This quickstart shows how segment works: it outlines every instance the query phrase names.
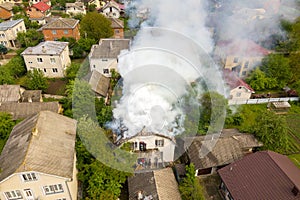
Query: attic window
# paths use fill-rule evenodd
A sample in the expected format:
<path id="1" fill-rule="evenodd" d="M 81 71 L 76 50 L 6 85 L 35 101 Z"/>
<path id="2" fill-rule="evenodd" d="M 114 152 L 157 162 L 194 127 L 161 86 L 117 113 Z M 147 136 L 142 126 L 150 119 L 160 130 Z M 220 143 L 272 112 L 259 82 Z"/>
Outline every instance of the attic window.
<path id="1" fill-rule="evenodd" d="M 240 89 L 242 89 L 241 85 L 239 88 Z"/>
<path id="2" fill-rule="evenodd" d="M 158 147 L 163 147 L 164 145 L 164 140 L 163 139 L 161 140 L 155 140 L 155 146 Z"/>
<path id="3" fill-rule="evenodd" d="M 21 176 L 23 181 L 25 182 L 34 181 L 38 180 L 36 174 L 34 173 L 25 173 L 27 174 L 22 174 Z"/>

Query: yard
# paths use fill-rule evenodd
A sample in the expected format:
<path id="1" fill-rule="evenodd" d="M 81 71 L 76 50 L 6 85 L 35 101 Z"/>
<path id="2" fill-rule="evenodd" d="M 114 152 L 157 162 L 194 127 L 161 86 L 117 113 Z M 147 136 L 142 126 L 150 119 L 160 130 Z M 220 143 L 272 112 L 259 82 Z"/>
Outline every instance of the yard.
<path id="1" fill-rule="evenodd" d="M 219 192 L 219 186 L 221 182 L 219 175 L 215 174 L 213 175 L 199 178 L 200 183 L 202 186 L 204 191 L 203 191 L 205 198 L 205 199 L 210 200 L 222 200 L 221 196 Z"/>
<path id="2" fill-rule="evenodd" d="M 49 94 L 58 95 L 65 95 L 65 88 L 68 81 L 63 79 L 49 79 L 48 82 L 48 87 L 45 92 L 45 93 Z"/>
<path id="3" fill-rule="evenodd" d="M 300 154 L 293 154 L 288 156 L 293 163 L 299 168 L 300 168 Z"/>

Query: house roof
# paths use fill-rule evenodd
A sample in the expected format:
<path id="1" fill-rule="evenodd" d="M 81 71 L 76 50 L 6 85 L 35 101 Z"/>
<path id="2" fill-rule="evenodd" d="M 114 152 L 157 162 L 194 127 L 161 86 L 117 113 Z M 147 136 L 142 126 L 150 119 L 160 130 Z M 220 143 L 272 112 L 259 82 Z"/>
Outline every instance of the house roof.
<path id="1" fill-rule="evenodd" d="M 31 47 L 26 48 L 21 54 L 22 55 L 60 55 L 65 49 L 68 45 L 68 42 L 50 41 L 46 41 L 38 44 L 37 46 Z"/>
<path id="2" fill-rule="evenodd" d="M 22 96 L 21 101 L 24 102 L 40 102 L 40 101 L 42 97 L 42 91 L 40 90 L 25 90 L 22 94 Z"/>
<path id="3" fill-rule="evenodd" d="M 223 72 L 223 74 L 225 81 L 230 88 L 230 89 L 234 89 L 238 87 L 243 87 L 250 91 L 250 92 L 254 93 L 255 91 L 246 83 L 233 72 L 232 71 L 228 69 L 224 69 Z"/>
<path id="4" fill-rule="evenodd" d="M 237 39 L 233 41 L 219 41 L 217 44 L 218 47 L 227 55 L 247 56 L 265 56 L 269 54 L 271 52 L 270 51 L 262 47 L 251 40 L 245 39 Z"/>
<path id="5" fill-rule="evenodd" d="M 0 108 L 0 112 L 6 112 L 11 114 L 13 119 L 23 119 L 32 115 L 35 114 L 39 113 L 40 111 L 44 111 L 46 110 L 54 112 L 59 113 L 59 112 L 61 108 L 60 104 L 57 102 L 26 102 L 20 103 L 14 102 L 16 103 L 1 103 Z"/>
<path id="6" fill-rule="evenodd" d="M 18 19 L 18 20 L 5 21 L 1 23 L 0 24 L 0 30 L 3 31 L 8 30 L 8 29 L 13 27 L 17 25 L 21 22 L 25 20 L 21 19 Z"/>
<path id="7" fill-rule="evenodd" d="M 0 85 L 0 102 L 18 102 L 20 98 L 20 85 Z"/>
<path id="8" fill-rule="evenodd" d="M 27 118 L 14 127 L 6 143 L 0 156 L 0 166 L 1 170 L 0 177 L 0 181 L 2 181 L 9 176 L 15 173 L 30 171 L 35 171 L 47 174 L 54 175 L 66 178 L 73 178 L 73 170 L 75 149 L 76 127 L 76 120 L 48 111 L 43 111 L 38 114 Z"/>
<path id="9" fill-rule="evenodd" d="M 102 10 L 104 10 L 111 7 L 115 7 L 116 9 L 120 11 L 121 8 L 120 7 L 118 3 L 112 0 L 108 1 L 101 9 Z"/>
<path id="10" fill-rule="evenodd" d="M 101 58 L 117 58 L 121 51 L 122 50 L 129 49 L 130 44 L 130 40 L 128 39 L 101 39 L 99 43 L 99 45 L 93 45 L 92 50 L 90 56 L 92 58 L 96 58 L 94 59 Z"/>
<path id="11" fill-rule="evenodd" d="M 111 22 L 111 27 L 114 29 L 123 29 L 124 27 L 124 22 L 122 20 L 115 18 L 109 18 L 109 19 Z"/>
<path id="12" fill-rule="evenodd" d="M 84 3 L 82 2 L 76 2 L 72 3 L 66 3 L 66 10 L 67 10 L 74 7 L 78 9 L 79 10 L 85 11 L 83 10 L 85 10 Z"/>
<path id="13" fill-rule="evenodd" d="M 39 29 L 39 30 L 48 29 L 74 29 L 77 25 L 79 22 L 80 21 L 75 19 L 69 18 L 55 18 L 49 22 Z"/>
<path id="14" fill-rule="evenodd" d="M 153 200 L 165 200 L 163 199 L 181 200 L 180 194 L 178 190 L 178 185 L 175 179 L 173 172 L 171 168 L 164 168 L 166 169 L 156 170 L 151 172 L 139 173 L 134 174 L 134 176 L 128 178 L 129 200 L 138 200 L 139 193 L 143 195 L 143 200 L 144 200 L 151 195 Z"/>
<path id="15" fill-rule="evenodd" d="M 219 137 L 218 138 L 218 134 L 214 134 L 205 136 L 200 136 L 192 138 L 192 142 L 187 151 L 188 156 L 191 162 L 194 163 L 196 169 L 202 169 L 219 166 L 225 165 L 230 163 L 243 157 L 248 152 L 248 148 L 258 147 L 263 145 L 252 135 L 240 133 L 235 129 L 223 129 Z"/>
<path id="16" fill-rule="evenodd" d="M 41 1 L 42 2 L 39 2 L 35 4 L 32 5 L 32 7 L 33 7 L 43 12 L 44 12 L 50 9 L 51 7 L 45 3 Z"/>
<path id="17" fill-rule="evenodd" d="M 300 200 L 300 192 L 296 197 L 292 192 L 293 187 L 300 188 L 300 169 L 295 166 L 288 158 L 289 157 L 270 151 L 262 151 L 248 155 L 241 159 L 217 171 L 218 172 L 230 193 L 233 199 L 237 199 L 252 200 L 254 196 L 257 199 L 271 199 Z"/>
<path id="18" fill-rule="evenodd" d="M 12 11 L 14 4 L 9 2 L 5 2 L 5 3 L 0 4 L 0 8 L 1 7 L 8 11 Z"/>
<path id="19" fill-rule="evenodd" d="M 91 76 L 89 80 L 89 84 L 91 85 L 91 89 L 95 92 L 99 94 L 104 97 L 108 96 L 107 95 L 110 83 L 110 79 L 102 74 L 95 70 L 93 70 Z"/>

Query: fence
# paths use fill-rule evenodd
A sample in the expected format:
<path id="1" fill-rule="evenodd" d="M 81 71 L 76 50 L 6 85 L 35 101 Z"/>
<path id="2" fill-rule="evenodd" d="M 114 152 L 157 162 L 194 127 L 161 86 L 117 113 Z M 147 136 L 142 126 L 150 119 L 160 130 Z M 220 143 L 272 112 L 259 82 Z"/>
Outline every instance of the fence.
<path id="1" fill-rule="evenodd" d="M 260 104 L 272 102 L 280 102 L 295 101 L 299 101 L 299 97 L 283 97 L 281 98 L 265 98 L 255 99 L 239 100 L 229 100 L 228 103 L 230 105 L 234 105 L 251 104 Z"/>

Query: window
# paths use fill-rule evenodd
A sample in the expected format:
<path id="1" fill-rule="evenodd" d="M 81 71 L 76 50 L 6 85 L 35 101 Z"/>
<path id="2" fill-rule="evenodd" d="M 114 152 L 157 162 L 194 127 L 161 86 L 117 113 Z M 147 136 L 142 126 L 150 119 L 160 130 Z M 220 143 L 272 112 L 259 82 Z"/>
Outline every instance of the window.
<path id="1" fill-rule="evenodd" d="M 8 200 L 12 200 L 21 199 L 23 198 L 20 191 L 18 190 L 13 190 L 15 191 L 5 192 L 4 193 L 5 195 Z"/>
<path id="2" fill-rule="evenodd" d="M 56 30 L 52 30 L 52 34 L 56 35 L 57 34 Z"/>
<path id="3" fill-rule="evenodd" d="M 32 64 L 32 61 L 27 62 L 30 64 Z"/>
<path id="4" fill-rule="evenodd" d="M 37 58 L 37 62 L 43 62 L 43 59 L 41 58 Z"/>
<path id="5" fill-rule="evenodd" d="M 163 139 L 161 140 L 155 140 L 155 146 L 158 147 L 163 147 L 164 145 L 164 140 Z"/>
<path id="6" fill-rule="evenodd" d="M 50 62 L 52 63 L 56 63 L 56 62 L 55 58 L 50 58 Z"/>
<path id="7" fill-rule="evenodd" d="M 0 33 L 0 37 L 4 38 L 5 36 L 5 34 L 3 32 L 1 35 Z"/>
<path id="8" fill-rule="evenodd" d="M 115 32 L 115 34 L 119 34 L 121 32 L 117 29 L 113 32 Z"/>
<path id="9" fill-rule="evenodd" d="M 234 57 L 234 61 L 232 62 L 237 63 L 238 63 L 239 60 L 238 57 Z"/>
<path id="10" fill-rule="evenodd" d="M 55 73 L 59 72 L 58 71 L 58 69 L 56 68 L 52 68 L 52 71 Z"/>
<path id="11" fill-rule="evenodd" d="M 60 199 L 55 199 L 58 200 L 66 200 L 66 198 L 58 198 Z"/>
<path id="12" fill-rule="evenodd" d="M 64 30 L 64 34 L 68 34 L 68 30 Z"/>
<path id="13" fill-rule="evenodd" d="M 27 182 L 28 181 L 34 181 L 38 180 L 36 174 L 34 173 L 28 173 L 20 175 L 22 176 L 23 181 Z"/>
<path id="14" fill-rule="evenodd" d="M 108 61 L 108 59 L 102 59 L 102 61 Z"/>
<path id="15" fill-rule="evenodd" d="M 249 64 L 249 61 L 246 61 L 244 65 L 244 68 L 248 68 Z"/>
<path id="16" fill-rule="evenodd" d="M 103 69 L 103 74 L 109 74 L 109 69 Z"/>
<path id="17" fill-rule="evenodd" d="M 242 74 L 242 76 L 245 76 L 247 72 L 245 71 L 243 71 Z"/>
<path id="18" fill-rule="evenodd" d="M 60 193 L 64 192 L 62 185 L 63 184 L 55 184 L 57 185 L 53 185 L 43 186 L 44 193 L 47 195 L 51 194 Z"/>
<path id="19" fill-rule="evenodd" d="M 236 93 L 236 97 L 241 97 L 241 92 L 237 92 L 239 93 Z"/>
<path id="20" fill-rule="evenodd" d="M 33 191 L 32 193 L 31 189 L 24 189 L 24 193 L 26 198 L 29 199 L 33 199 Z"/>
<path id="21" fill-rule="evenodd" d="M 94 70 L 96 67 L 94 64 L 93 66 Z"/>
<path id="22" fill-rule="evenodd" d="M 46 74 L 47 71 L 45 67 L 43 70 Z"/>

